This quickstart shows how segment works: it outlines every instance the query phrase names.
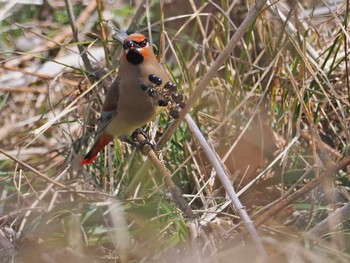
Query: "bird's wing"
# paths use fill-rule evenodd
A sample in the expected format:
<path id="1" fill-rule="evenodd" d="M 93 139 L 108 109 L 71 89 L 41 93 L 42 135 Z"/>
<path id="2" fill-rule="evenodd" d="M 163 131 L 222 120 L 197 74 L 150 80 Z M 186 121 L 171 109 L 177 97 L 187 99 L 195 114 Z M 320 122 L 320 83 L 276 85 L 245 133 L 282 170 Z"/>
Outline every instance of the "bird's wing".
<path id="1" fill-rule="evenodd" d="M 118 76 L 111 85 L 106 95 L 104 104 L 100 115 L 98 127 L 95 133 L 97 135 L 102 132 L 113 118 L 117 115 L 118 111 L 119 89 L 120 79 Z"/>
<path id="2" fill-rule="evenodd" d="M 107 111 L 101 111 L 100 117 L 99 119 L 99 123 L 96 131 L 95 132 L 96 136 L 97 135 L 103 131 L 107 126 L 112 119 L 116 116 L 118 112 L 116 108 L 115 110 Z"/>
<path id="3" fill-rule="evenodd" d="M 99 151 L 106 145 L 113 140 L 114 136 L 105 132 L 104 131 L 107 126 L 110 122 L 118 113 L 119 88 L 119 84 L 120 80 L 118 77 L 111 85 L 106 95 L 106 97 L 100 116 L 97 130 L 95 132 L 94 144 L 81 162 L 80 165 L 88 164 L 92 163 L 95 159 Z"/>

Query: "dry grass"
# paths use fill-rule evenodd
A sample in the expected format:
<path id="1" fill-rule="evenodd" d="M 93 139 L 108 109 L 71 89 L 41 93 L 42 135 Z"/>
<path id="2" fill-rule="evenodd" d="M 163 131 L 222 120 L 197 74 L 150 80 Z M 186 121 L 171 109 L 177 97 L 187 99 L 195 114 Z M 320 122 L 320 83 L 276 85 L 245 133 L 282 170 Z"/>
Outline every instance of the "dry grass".
<path id="1" fill-rule="evenodd" d="M 190 103 L 188 110 L 206 140 L 220 159 L 224 172 L 259 233 L 252 241 L 242 220 L 217 175 L 218 171 L 212 167 L 213 158 L 208 158 L 196 136 L 182 120 L 169 140 L 163 137 L 164 147 L 156 153 L 196 215 L 196 221 L 186 218 L 169 192 L 160 173 L 137 150 L 117 140 L 100 154 L 93 165 L 81 168 L 79 163 L 91 141 L 105 92 L 100 82 L 90 83 L 75 42 L 73 41 L 64 1 L 48 1 L 52 7 L 18 6 L 1 15 L 0 60 L 0 262 L 205 262 L 349 262 L 349 204 L 349 135 L 350 89 L 347 57 L 349 38 L 347 20 L 349 14 L 347 3 L 339 1 L 289 1 L 279 1 L 273 6 L 270 0 L 259 16 L 244 33 L 240 41 L 208 81 L 204 83 L 220 54 L 229 46 L 230 40 L 244 20 L 254 1 L 190 1 L 174 0 L 160 5 L 159 1 L 143 4 L 100 1 L 90 1 L 87 6 L 77 0 L 72 2 L 79 32 L 88 33 L 78 36 L 88 50 L 90 61 L 112 69 L 118 65 L 120 46 L 112 41 L 106 20 L 111 19 L 121 28 L 148 33 L 151 29 L 153 42 L 159 47 L 159 32 L 164 30 L 162 55 L 170 74 Z M 165 111 L 155 123 L 147 127 L 157 143 L 173 122 Z M 261 240 L 269 257 L 262 258 L 255 239 Z M 100 25 L 105 25 L 107 36 L 103 37 Z M 3 4 L 3 10 L 10 6 Z"/>

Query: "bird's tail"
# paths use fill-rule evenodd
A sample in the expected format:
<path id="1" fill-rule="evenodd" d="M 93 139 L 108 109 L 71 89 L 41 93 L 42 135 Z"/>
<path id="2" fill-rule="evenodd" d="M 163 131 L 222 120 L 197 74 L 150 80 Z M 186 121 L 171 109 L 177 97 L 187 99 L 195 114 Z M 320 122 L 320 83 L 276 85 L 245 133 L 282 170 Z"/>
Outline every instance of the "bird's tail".
<path id="1" fill-rule="evenodd" d="M 95 141 L 89 152 L 85 155 L 84 159 L 81 161 L 80 166 L 82 166 L 85 164 L 90 164 L 95 160 L 97 155 L 108 143 L 114 139 L 114 136 L 111 135 L 104 132 L 103 131 L 100 135 L 95 138 Z"/>

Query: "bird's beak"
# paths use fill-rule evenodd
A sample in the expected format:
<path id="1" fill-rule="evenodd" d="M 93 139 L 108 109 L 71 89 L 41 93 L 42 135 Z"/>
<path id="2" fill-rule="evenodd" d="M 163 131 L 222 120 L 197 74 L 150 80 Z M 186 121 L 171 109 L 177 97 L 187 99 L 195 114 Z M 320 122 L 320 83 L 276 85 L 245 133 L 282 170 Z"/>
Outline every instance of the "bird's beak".
<path id="1" fill-rule="evenodd" d="M 114 27 L 113 26 L 113 31 L 111 32 L 115 32 L 112 35 L 112 37 L 113 39 L 122 43 L 124 42 L 124 41 L 128 36 L 126 32 L 122 30 L 119 30 Z"/>

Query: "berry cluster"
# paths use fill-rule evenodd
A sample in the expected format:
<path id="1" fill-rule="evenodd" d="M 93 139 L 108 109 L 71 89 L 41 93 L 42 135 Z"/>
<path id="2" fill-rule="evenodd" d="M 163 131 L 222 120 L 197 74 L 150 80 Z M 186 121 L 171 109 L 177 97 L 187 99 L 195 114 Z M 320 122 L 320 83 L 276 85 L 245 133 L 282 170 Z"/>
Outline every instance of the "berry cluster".
<path id="1" fill-rule="evenodd" d="M 183 101 L 183 95 L 176 92 L 177 88 L 176 84 L 169 81 L 161 88 L 162 79 L 152 73 L 149 77 L 149 81 L 151 82 L 151 85 L 141 85 L 141 89 L 147 91 L 149 96 L 153 97 L 157 95 L 161 98 L 158 101 L 158 105 L 162 107 L 167 107 L 169 111 L 170 116 L 175 119 L 179 117 L 181 108 L 182 110 L 185 106 L 185 103 Z"/>

